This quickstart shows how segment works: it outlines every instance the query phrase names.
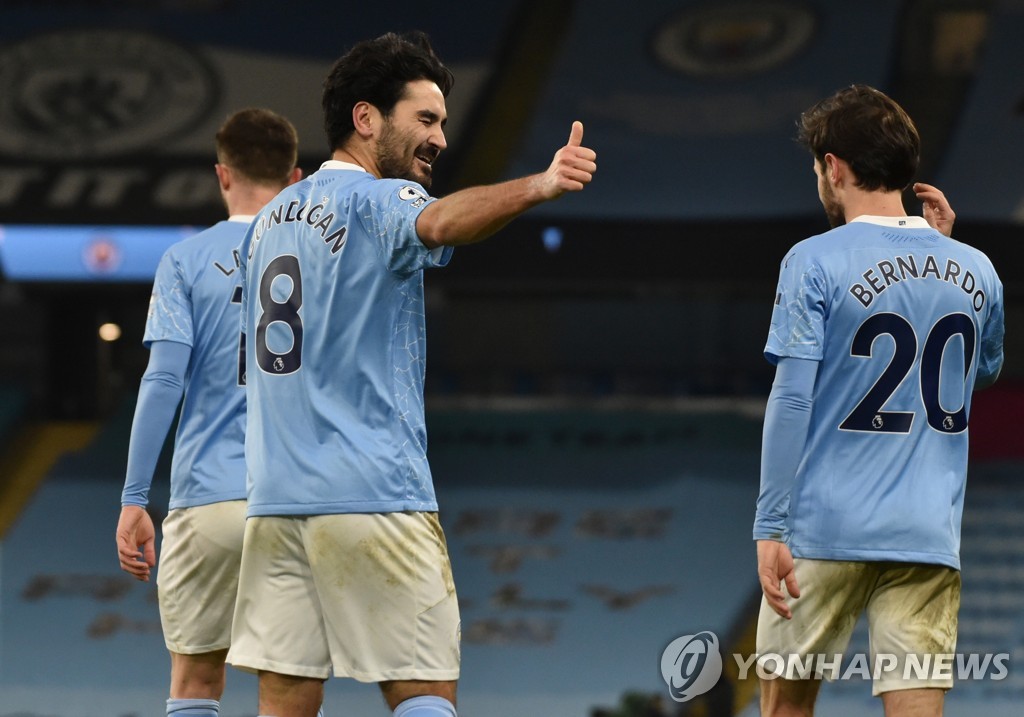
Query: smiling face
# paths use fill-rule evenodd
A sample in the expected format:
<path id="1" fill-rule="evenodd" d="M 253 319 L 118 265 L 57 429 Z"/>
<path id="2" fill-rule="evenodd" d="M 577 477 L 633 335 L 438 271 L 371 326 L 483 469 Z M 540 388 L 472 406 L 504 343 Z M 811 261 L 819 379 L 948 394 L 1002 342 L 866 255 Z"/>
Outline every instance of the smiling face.
<path id="1" fill-rule="evenodd" d="M 383 128 L 377 142 L 377 164 L 382 177 L 409 179 L 429 188 L 432 181 L 432 164 L 446 145 L 443 128 L 447 121 L 444 96 L 434 82 L 427 80 L 417 80 L 407 84 L 405 94 L 396 104 L 389 115 L 384 118 Z"/>

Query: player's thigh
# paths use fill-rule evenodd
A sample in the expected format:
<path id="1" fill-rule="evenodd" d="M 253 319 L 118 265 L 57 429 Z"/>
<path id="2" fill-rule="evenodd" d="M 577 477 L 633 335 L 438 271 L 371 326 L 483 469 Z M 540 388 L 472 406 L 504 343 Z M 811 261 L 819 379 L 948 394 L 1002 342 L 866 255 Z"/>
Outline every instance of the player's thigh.
<path id="1" fill-rule="evenodd" d="M 872 659 L 880 676 L 872 683 L 875 696 L 893 690 L 932 689 L 946 690 L 952 687 L 952 669 L 936 668 L 936 655 L 954 656 L 956 648 L 961 582 L 959 571 L 949 567 L 937 565 L 889 563 L 883 570 L 867 606 Z"/>
<path id="2" fill-rule="evenodd" d="M 803 559 L 797 558 L 795 562 L 796 577 L 801 589 L 801 597 L 789 600 L 793 619 L 787 620 L 774 612 L 763 598 L 759 614 L 756 643 L 759 664 L 767 671 L 790 680 L 797 680 L 827 676 L 840 668 L 838 658 L 846 649 L 856 623 L 868 600 L 873 564 L 860 562 Z"/>
<path id="3" fill-rule="evenodd" d="M 459 673 L 459 609 L 446 543 L 435 513 L 408 512 L 404 513 L 326 515 L 313 517 L 308 524 L 307 544 L 311 567 L 323 611 L 335 674 L 367 682 L 414 680 L 440 682 L 456 680 Z"/>
<path id="4" fill-rule="evenodd" d="M 330 656 L 324 634 L 321 607 L 311 573 L 303 537 L 308 517 L 261 516 L 249 518 L 246 524 L 243 554 L 228 662 L 241 669 L 251 671 L 267 671 L 301 678 L 326 679 L 330 673 Z"/>
<path id="5" fill-rule="evenodd" d="M 162 525 L 161 553 L 157 575 L 159 608 L 166 643 L 169 650 L 181 654 L 205 653 L 227 648 L 230 642 L 231 623 L 237 589 L 245 523 L 246 501 L 236 500 L 171 510 Z"/>

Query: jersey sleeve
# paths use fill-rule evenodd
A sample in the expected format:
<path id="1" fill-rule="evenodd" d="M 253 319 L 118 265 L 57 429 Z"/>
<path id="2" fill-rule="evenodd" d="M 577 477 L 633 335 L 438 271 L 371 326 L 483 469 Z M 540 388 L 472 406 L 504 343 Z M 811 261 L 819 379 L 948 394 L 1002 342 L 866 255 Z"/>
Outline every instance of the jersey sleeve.
<path id="1" fill-rule="evenodd" d="M 147 505 L 150 486 L 163 444 L 176 412 L 184 391 L 184 379 L 191 357 L 191 348 L 176 342 L 156 341 L 152 343 L 150 359 L 141 381 L 130 437 L 125 483 L 122 494 L 122 505 Z"/>
<path id="2" fill-rule="evenodd" d="M 816 360 L 821 360 L 823 353 L 825 319 L 827 312 L 827 291 L 825 277 L 819 265 L 808 258 L 805 252 L 793 250 L 782 263 L 768 341 L 764 350 L 765 356 L 770 363 L 775 364 L 783 357 Z"/>
<path id="3" fill-rule="evenodd" d="M 420 239 L 416 230 L 416 221 L 423 208 L 437 199 L 429 196 L 421 185 L 405 180 L 386 179 L 375 182 L 374 191 L 362 201 L 358 209 L 360 218 L 367 230 L 378 242 L 379 251 L 389 271 L 406 276 L 423 269 L 445 266 L 449 261 L 452 253 L 452 247 L 442 247 L 432 250 L 427 248 Z"/>
<path id="4" fill-rule="evenodd" d="M 779 360 L 771 392 L 767 403 L 763 430 L 760 487 L 756 511 L 753 534 L 754 539 L 784 540 L 792 491 L 809 432 L 813 394 L 819 362 L 784 357 Z"/>
<path id="5" fill-rule="evenodd" d="M 237 249 L 238 257 L 239 280 L 241 289 L 240 296 L 239 328 L 243 337 L 247 332 L 246 324 L 247 314 L 247 306 L 249 299 L 248 279 L 250 255 L 252 248 L 253 228 L 256 222 L 253 222 L 246 231 Z"/>
<path id="6" fill-rule="evenodd" d="M 191 293 L 191 288 L 186 279 L 180 262 L 172 251 L 167 251 L 161 259 L 156 272 L 143 341 L 144 345 L 148 348 L 156 341 L 172 341 L 192 347 L 194 338 L 193 315 Z"/>
<path id="7" fill-rule="evenodd" d="M 997 376 L 1002 367 L 1004 356 L 1003 351 L 1004 323 L 1003 291 L 1001 282 L 997 279 L 995 283 L 995 289 L 989 299 L 991 303 L 991 308 L 986 321 L 982 328 L 980 354 L 979 352 L 978 378 L 983 382 L 991 381 Z"/>

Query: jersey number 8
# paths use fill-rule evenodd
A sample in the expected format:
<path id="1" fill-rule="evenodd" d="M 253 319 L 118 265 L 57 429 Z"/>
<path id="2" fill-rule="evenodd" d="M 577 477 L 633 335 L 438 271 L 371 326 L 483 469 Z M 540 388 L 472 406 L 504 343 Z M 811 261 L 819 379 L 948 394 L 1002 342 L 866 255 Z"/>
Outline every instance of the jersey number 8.
<path id="1" fill-rule="evenodd" d="M 271 261 L 262 274 L 259 284 L 259 304 L 262 311 L 257 322 L 255 351 L 257 363 L 261 370 L 271 375 L 286 375 L 299 371 L 302 361 L 303 324 L 298 312 L 302 305 L 302 284 L 300 267 L 297 257 L 290 255 L 281 255 Z M 282 324 L 288 327 L 292 345 L 283 353 L 276 352 L 268 345 L 268 331 L 273 324 Z M 290 288 L 287 295 L 279 299 L 273 290 L 276 283 L 279 288 L 283 282 L 276 281 L 284 275 L 290 282 Z M 280 334 L 279 330 L 274 329 L 275 336 Z"/>

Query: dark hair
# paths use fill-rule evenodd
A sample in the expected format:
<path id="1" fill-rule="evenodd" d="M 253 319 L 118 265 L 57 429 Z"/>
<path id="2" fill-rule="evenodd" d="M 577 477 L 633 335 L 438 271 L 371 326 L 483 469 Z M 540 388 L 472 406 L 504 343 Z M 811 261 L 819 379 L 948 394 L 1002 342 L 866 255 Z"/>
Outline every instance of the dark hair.
<path id="1" fill-rule="evenodd" d="M 837 91 L 834 95 L 819 102 L 802 114 L 798 124 L 798 141 L 810 151 L 819 163 L 824 164 L 824 154 L 831 153 L 847 162 L 856 176 L 858 186 L 870 191 L 879 189 L 902 190 L 910 184 L 917 170 L 920 156 L 920 137 L 912 120 L 896 102 L 880 91 L 869 86 L 857 84 Z"/>
<path id="2" fill-rule="evenodd" d="M 325 129 L 330 151 L 340 148 L 353 132 L 352 109 L 358 103 L 364 101 L 374 105 L 386 118 L 405 93 L 407 83 L 423 79 L 433 81 L 446 97 L 454 82 L 453 75 L 436 56 L 425 32 L 414 31 L 400 35 L 391 33 L 356 44 L 334 64 L 324 82 L 322 100 Z"/>
<path id="3" fill-rule="evenodd" d="M 216 134 L 216 149 L 218 162 L 228 166 L 255 184 L 287 186 L 291 172 L 297 164 L 298 138 L 294 126 L 285 118 L 267 109 L 247 108 L 230 115 Z"/>

